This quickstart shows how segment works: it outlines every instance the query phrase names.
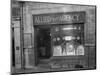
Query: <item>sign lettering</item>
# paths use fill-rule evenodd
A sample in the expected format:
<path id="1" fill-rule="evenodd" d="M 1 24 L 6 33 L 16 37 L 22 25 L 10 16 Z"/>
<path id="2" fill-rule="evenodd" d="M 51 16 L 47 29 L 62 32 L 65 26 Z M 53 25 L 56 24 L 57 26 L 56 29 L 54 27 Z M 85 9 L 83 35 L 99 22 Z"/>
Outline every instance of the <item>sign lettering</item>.
<path id="1" fill-rule="evenodd" d="M 70 23 L 79 23 L 84 22 L 85 18 L 85 13 L 83 12 L 74 12 L 76 13 L 73 12 L 71 13 L 62 13 L 52 14 L 48 14 L 34 15 L 33 17 L 33 21 L 34 25 L 38 25 L 51 24 L 57 24 Z"/>

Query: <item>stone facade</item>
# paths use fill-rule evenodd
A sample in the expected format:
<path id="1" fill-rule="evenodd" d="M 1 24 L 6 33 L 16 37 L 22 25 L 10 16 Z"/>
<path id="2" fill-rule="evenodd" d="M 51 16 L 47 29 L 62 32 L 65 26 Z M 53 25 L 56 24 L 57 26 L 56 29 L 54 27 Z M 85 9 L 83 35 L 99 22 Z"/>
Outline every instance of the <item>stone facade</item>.
<path id="1" fill-rule="evenodd" d="M 35 62 L 36 61 L 35 56 L 36 54 L 34 48 L 35 50 L 34 41 L 35 43 L 34 36 L 35 38 L 34 34 L 34 30 L 33 15 L 52 13 L 61 13 L 72 12 L 76 12 L 85 11 L 86 13 L 84 27 L 84 39 L 85 43 L 84 41 L 85 51 L 85 57 L 81 57 L 81 59 L 79 58 L 80 59 L 80 63 L 85 64 L 86 67 L 88 67 L 87 69 L 91 68 L 95 68 L 96 67 L 95 56 L 96 58 L 95 52 L 96 54 L 96 35 L 95 37 L 96 33 L 96 7 L 94 6 L 77 5 L 63 4 L 49 3 L 45 3 L 31 2 L 25 2 L 23 6 L 23 24 L 24 28 L 23 32 L 24 40 L 23 38 L 24 43 L 25 59 L 25 68 L 32 69 L 36 69 Z M 14 33 L 16 38 L 14 39 L 15 41 L 15 45 L 16 47 L 18 43 L 19 44 L 20 40 L 19 35 L 20 37 L 19 33 L 21 32 L 14 31 L 16 32 Z M 67 63 L 72 63 L 74 64 L 78 61 L 74 61 L 74 58 L 70 57 L 69 57 L 65 59 L 70 61 L 71 62 L 64 61 Z M 11 22 L 15 22 L 14 25 L 15 27 L 15 25 L 19 26 L 20 24 L 16 23 L 18 22 L 13 21 Z M 20 56 L 18 60 L 17 58 L 14 60 L 16 60 L 21 61 Z M 19 55 L 17 54 L 17 56 L 15 57 L 18 57 L 20 55 L 20 53 L 19 54 Z M 60 61 L 56 59 L 58 58 L 56 58 L 54 59 L 57 61 Z M 52 63 L 54 60 L 53 58 Z M 20 52 L 21 51 L 21 50 L 18 51 Z M 22 62 L 18 63 L 21 64 L 21 63 Z M 16 51 L 18 50 L 14 50 Z M 15 52 L 17 53 L 18 53 L 18 52 Z M 61 59 L 62 61 L 62 58 Z"/>

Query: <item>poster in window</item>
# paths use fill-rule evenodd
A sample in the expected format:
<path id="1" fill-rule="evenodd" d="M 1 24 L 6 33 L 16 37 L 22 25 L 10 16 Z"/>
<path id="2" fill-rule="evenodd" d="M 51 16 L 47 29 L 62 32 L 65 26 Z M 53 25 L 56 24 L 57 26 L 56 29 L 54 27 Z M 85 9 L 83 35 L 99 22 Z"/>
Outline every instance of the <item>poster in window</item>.
<path id="1" fill-rule="evenodd" d="M 54 46 L 53 49 L 54 53 L 53 51 L 53 56 L 62 56 L 62 50 L 61 46 Z"/>
<path id="2" fill-rule="evenodd" d="M 75 50 L 74 45 L 70 43 L 66 43 L 66 49 L 67 55 L 75 55 Z"/>
<path id="3" fill-rule="evenodd" d="M 81 45 L 80 44 L 77 48 L 76 53 L 76 55 L 84 55 L 84 47 Z"/>

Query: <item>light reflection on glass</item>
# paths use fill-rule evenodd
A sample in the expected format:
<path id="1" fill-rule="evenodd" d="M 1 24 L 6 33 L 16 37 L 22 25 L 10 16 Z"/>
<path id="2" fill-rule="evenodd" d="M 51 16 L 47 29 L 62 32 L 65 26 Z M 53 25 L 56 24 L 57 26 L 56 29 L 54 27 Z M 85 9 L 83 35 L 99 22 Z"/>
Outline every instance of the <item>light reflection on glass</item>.
<path id="1" fill-rule="evenodd" d="M 68 27 L 66 28 L 61 29 L 63 30 L 70 30 L 77 29 L 77 27 Z"/>

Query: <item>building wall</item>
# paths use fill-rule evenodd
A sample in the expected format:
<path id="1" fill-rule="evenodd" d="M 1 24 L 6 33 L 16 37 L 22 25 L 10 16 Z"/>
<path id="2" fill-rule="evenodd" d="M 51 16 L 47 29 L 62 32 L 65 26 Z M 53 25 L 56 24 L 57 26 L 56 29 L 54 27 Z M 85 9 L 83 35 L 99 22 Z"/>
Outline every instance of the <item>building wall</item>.
<path id="1" fill-rule="evenodd" d="M 12 27 L 13 34 L 12 35 L 14 36 L 14 45 L 13 46 L 15 46 L 12 48 L 12 52 L 14 54 L 14 56 L 12 56 L 13 59 L 12 59 L 13 62 L 12 63 L 16 65 L 13 65 L 13 67 L 15 67 L 15 68 L 21 68 L 21 46 L 20 45 L 21 42 L 20 42 L 20 18 L 19 18 L 21 14 L 20 13 L 22 12 L 20 11 L 20 6 L 18 2 L 14 2 L 12 3 L 12 16 L 11 16 L 12 21 L 11 21 L 11 27 Z M 13 44 L 13 43 L 12 44 Z"/>
<path id="2" fill-rule="evenodd" d="M 77 5 L 61 4 L 57 4 L 43 3 L 25 2 L 23 9 L 23 17 L 24 33 L 24 43 L 25 59 L 25 67 L 28 68 L 35 68 L 35 55 L 34 51 L 35 53 L 34 48 L 35 48 L 34 43 L 35 39 L 34 41 L 34 34 L 33 15 L 38 14 L 52 13 L 56 13 L 63 12 L 63 13 L 68 12 L 83 11 L 87 12 L 86 13 L 86 20 L 84 26 L 85 27 L 84 30 L 85 42 L 84 46 L 85 44 L 86 57 L 85 59 L 87 59 L 84 61 L 88 62 L 85 64 L 89 65 L 87 66 L 91 68 L 95 67 L 95 40 L 96 42 L 95 37 L 96 39 L 95 34 L 95 27 L 96 29 L 95 25 L 96 27 L 95 21 L 96 23 L 95 18 L 95 6 L 84 6 L 80 5 L 82 6 Z M 17 42 L 19 41 L 16 41 L 21 39 L 16 38 L 18 39 L 15 41 Z"/>

